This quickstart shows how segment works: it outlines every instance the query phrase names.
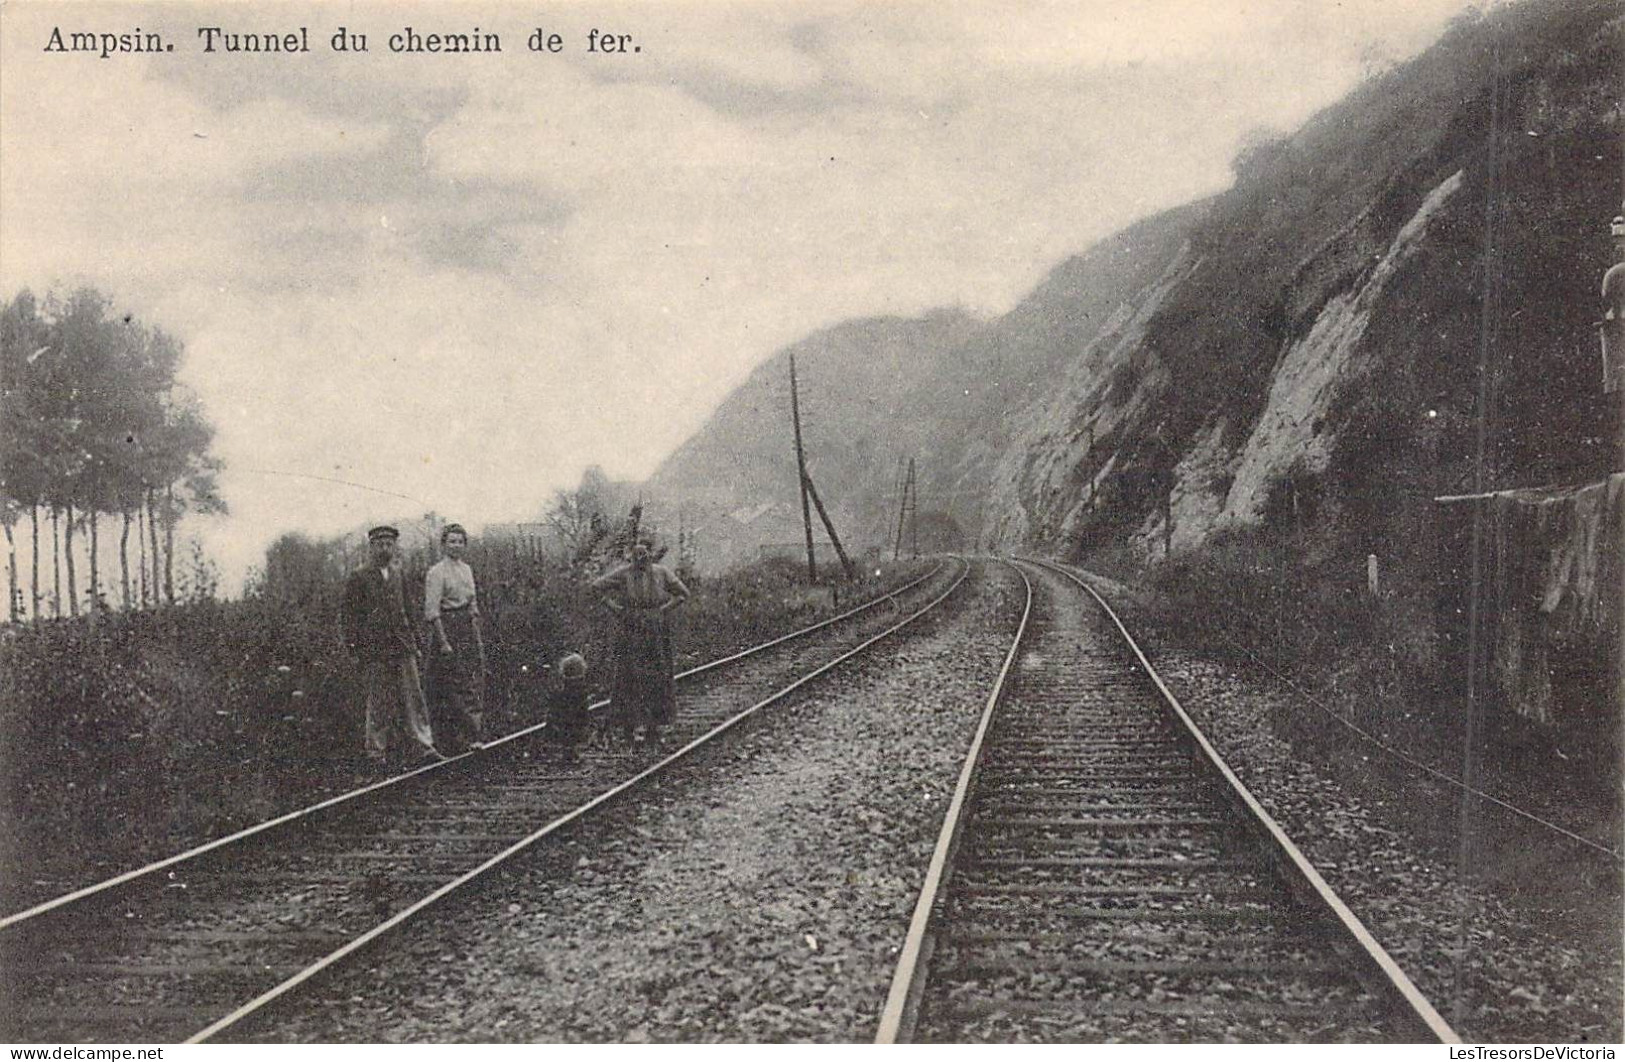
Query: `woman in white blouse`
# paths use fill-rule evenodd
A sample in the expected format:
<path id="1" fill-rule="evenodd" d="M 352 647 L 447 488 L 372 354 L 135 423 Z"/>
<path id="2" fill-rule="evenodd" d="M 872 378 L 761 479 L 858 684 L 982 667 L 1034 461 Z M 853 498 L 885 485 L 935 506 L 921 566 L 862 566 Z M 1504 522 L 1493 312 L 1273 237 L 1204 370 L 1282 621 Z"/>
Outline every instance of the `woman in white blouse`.
<path id="1" fill-rule="evenodd" d="M 464 527 L 454 523 L 445 525 L 440 538 L 443 558 L 429 569 L 425 579 L 425 617 L 431 628 L 430 665 L 432 702 L 431 715 L 434 720 L 437 745 L 449 756 L 480 746 L 483 705 L 484 651 L 480 628 L 476 586 L 472 569 L 463 559 L 469 540 Z"/>

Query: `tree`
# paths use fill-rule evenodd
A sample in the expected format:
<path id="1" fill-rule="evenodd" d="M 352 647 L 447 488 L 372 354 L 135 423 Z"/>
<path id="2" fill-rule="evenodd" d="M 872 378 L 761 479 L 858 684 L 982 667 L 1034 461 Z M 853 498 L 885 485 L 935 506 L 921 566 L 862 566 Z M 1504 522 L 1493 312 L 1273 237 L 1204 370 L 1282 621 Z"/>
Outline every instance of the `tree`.
<path id="1" fill-rule="evenodd" d="M 601 468 L 595 465 L 587 468 L 578 487 L 574 491 L 557 490 L 543 520 L 572 564 L 586 559 L 613 529 L 610 513 L 617 489 Z"/>
<path id="2" fill-rule="evenodd" d="M 32 367 L 48 349 L 46 323 L 40 318 L 35 297 L 26 289 L 0 307 L 0 517 L 8 544 L 9 618 L 17 621 L 20 598 L 13 529 L 25 506 L 30 512 L 33 538 L 30 616 L 39 619 L 39 560 L 38 507 L 44 497 L 48 478 L 38 413 L 40 379 Z"/>
<path id="3" fill-rule="evenodd" d="M 931 510 L 920 513 L 916 523 L 916 532 L 920 550 L 924 552 L 939 552 L 963 549 L 966 537 L 960 524 L 950 513 L 938 510 Z"/>
<path id="4" fill-rule="evenodd" d="M 1256 125 L 1243 133 L 1237 152 L 1230 164 L 1238 182 L 1250 179 L 1287 156 L 1290 148 L 1290 141 L 1286 136 L 1271 128 Z"/>
<path id="5" fill-rule="evenodd" d="M 218 492 L 216 476 L 222 465 L 207 452 L 213 437 L 213 429 L 204 416 L 195 395 L 178 385 L 171 388 L 164 406 L 162 423 L 154 434 L 147 473 L 149 512 L 158 489 L 162 490 L 161 511 L 165 533 L 163 589 L 165 601 L 175 604 L 174 557 L 174 533 L 177 522 L 187 512 L 206 514 L 225 513 L 226 507 Z"/>
<path id="6" fill-rule="evenodd" d="M 327 608 L 326 602 L 332 588 L 341 585 L 347 574 L 342 539 L 315 540 L 301 533 L 294 532 L 282 535 L 267 548 L 264 567 L 254 582 L 253 592 L 281 603 L 293 605 L 308 613 L 321 613 Z"/>
<path id="7" fill-rule="evenodd" d="M 38 511 L 43 505 L 51 515 L 55 609 L 61 615 L 60 565 L 66 564 L 69 613 L 78 613 L 79 591 L 74 538 L 81 529 L 88 531 L 92 617 L 103 605 L 99 515 L 121 514 L 120 569 L 125 607 L 135 603 L 129 572 L 128 543 L 130 525 L 146 523 L 151 547 L 151 578 L 144 564 L 138 582 L 158 586 L 159 558 L 163 557 L 165 597 L 174 601 L 173 551 L 175 523 L 184 512 L 224 512 L 216 481 L 220 463 L 208 453 L 214 434 L 195 397 L 175 380 L 183 347 L 168 334 L 113 311 L 111 298 L 92 288 L 80 288 L 65 296 L 49 295 L 41 308 L 26 290 L 0 308 L 0 363 L 3 373 L 4 450 L 0 457 L 0 512 L 10 544 L 13 526 L 24 508 L 29 508 L 35 537 L 32 588 L 36 618 L 40 599 Z M 168 550 L 161 554 L 156 533 L 161 498 Z M 17 614 L 14 543 L 11 567 L 13 588 L 12 619 Z"/>

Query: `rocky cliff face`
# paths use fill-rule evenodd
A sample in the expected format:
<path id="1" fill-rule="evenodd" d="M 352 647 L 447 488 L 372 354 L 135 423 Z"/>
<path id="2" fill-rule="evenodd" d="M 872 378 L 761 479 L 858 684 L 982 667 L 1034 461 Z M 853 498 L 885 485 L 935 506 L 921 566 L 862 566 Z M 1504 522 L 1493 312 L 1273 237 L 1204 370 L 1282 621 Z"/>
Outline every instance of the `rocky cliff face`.
<path id="1" fill-rule="evenodd" d="M 920 507 L 968 543 L 1074 554 L 1125 543 L 1149 558 L 1255 528 L 1314 537 L 1320 553 L 1364 558 L 1369 549 L 1427 558 L 1433 496 L 1458 492 L 1475 476 L 1480 361 L 1487 365 L 1491 415 L 1482 486 L 1505 488 L 1598 477 L 1610 468 L 1619 412 L 1601 393 L 1592 294 L 1613 253 L 1605 223 L 1618 211 L 1622 16 L 1613 2 L 1582 0 L 1560 4 L 1519 3 L 1454 27 L 1432 50 L 1320 115 L 1295 134 L 1238 158 L 1236 186 L 1212 200 L 1144 221 L 1061 266 L 1012 313 L 985 323 L 948 311 L 915 321 L 851 322 L 798 344 L 816 479 L 853 545 L 888 544 L 896 522 L 899 461 L 916 458 Z M 693 498 L 735 513 L 795 498 L 783 351 L 762 368 L 651 481 L 656 496 Z"/>
<path id="2" fill-rule="evenodd" d="M 1363 560 L 1369 549 L 1426 558 L 1431 499 L 1473 478 L 1479 358 L 1489 366 L 1491 410 L 1486 476 L 1501 488 L 1594 477 L 1608 470 L 1618 414 L 1601 394 L 1590 292 L 1611 254 L 1605 224 L 1616 208 L 1621 16 L 1610 4 L 1514 7 L 1485 22 L 1459 25 L 1428 54 L 1319 117 L 1298 134 L 1241 165 L 1236 186 L 1181 224 L 1181 245 L 1159 248 L 1156 276 L 1127 296 L 1094 337 L 1060 365 L 1050 393 L 1021 411 L 1022 427 L 994 464 L 985 537 L 1004 548 L 1031 545 L 1076 552 L 1124 541 L 1145 557 L 1200 547 L 1218 533 L 1267 528 L 1318 535 L 1323 550 Z M 1501 55 L 1496 107 L 1485 56 Z M 1494 229 L 1494 258 L 1485 262 L 1486 233 Z M 1486 313 L 1486 275 L 1494 281 Z"/>

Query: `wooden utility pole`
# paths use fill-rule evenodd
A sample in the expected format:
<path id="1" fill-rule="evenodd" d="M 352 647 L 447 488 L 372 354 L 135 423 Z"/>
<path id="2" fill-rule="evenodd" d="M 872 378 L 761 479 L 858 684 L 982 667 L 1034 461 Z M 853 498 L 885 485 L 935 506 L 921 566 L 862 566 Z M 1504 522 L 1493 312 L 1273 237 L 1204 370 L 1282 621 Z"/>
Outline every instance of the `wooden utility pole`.
<path id="1" fill-rule="evenodd" d="M 1091 471 L 1086 480 L 1087 492 L 1085 502 L 1086 508 L 1094 508 L 1095 472 Z M 1087 428 L 1087 442 L 1085 450 L 1085 459 L 1093 464 L 1092 454 L 1095 438 L 1095 430 L 1094 425 L 1091 421 Z"/>
<path id="2" fill-rule="evenodd" d="M 843 548 L 835 529 L 818 495 L 811 478 L 804 473 L 803 485 L 805 495 L 809 496 L 819 515 L 842 566 L 848 580 L 853 580 L 857 577 L 855 567 Z"/>
<path id="3" fill-rule="evenodd" d="M 894 560 L 899 558 L 905 527 L 912 531 L 912 550 L 914 556 L 918 557 L 916 510 L 917 506 L 915 460 L 910 457 L 900 499 L 898 523 L 894 547 Z"/>
<path id="4" fill-rule="evenodd" d="M 894 545 L 893 560 L 896 561 L 900 556 L 908 492 L 908 480 L 900 467 L 898 483 L 899 512 L 894 539 Z"/>
<path id="5" fill-rule="evenodd" d="M 1164 534 L 1164 555 L 1165 559 L 1171 555 L 1172 523 L 1172 496 L 1173 488 L 1171 484 L 1163 498 Z"/>
<path id="6" fill-rule="evenodd" d="M 809 582 L 817 582 L 817 570 L 809 505 L 808 477 L 801 428 L 794 354 L 789 357 L 793 428 L 800 497 L 804 526 Z"/>
<path id="7" fill-rule="evenodd" d="M 913 469 L 913 463 L 911 459 L 909 483 L 909 494 L 910 498 L 909 513 L 909 521 L 911 541 L 911 551 L 912 557 L 917 559 L 919 555 L 918 542 L 917 509 L 917 483 Z"/>

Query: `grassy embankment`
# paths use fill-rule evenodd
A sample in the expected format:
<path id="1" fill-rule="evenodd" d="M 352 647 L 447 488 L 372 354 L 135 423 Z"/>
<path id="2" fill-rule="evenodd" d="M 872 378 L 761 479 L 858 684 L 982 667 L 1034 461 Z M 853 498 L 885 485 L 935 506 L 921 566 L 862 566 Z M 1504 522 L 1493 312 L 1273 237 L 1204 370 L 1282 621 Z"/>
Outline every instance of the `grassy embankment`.
<path id="1" fill-rule="evenodd" d="M 0 910 L 65 891 L 353 787 L 361 745 L 361 709 L 349 661 L 340 646 L 335 623 L 340 584 L 329 579 L 288 594 L 258 593 L 235 602 L 201 601 L 156 612 L 104 616 L 94 631 L 84 619 L 13 629 L 0 638 L 0 763 L 4 764 L 5 813 L 0 823 L 0 863 L 5 869 Z M 605 613 L 580 572 L 478 548 L 469 557 L 481 576 L 488 653 L 487 730 L 498 735 L 538 721 L 547 663 L 570 649 L 587 655 L 596 687 L 608 687 Z M 678 616 L 677 647 L 679 669 L 791 630 L 838 611 L 826 594 L 808 594 L 793 564 L 766 563 L 691 583 L 694 596 Z M 910 566 L 888 567 L 876 578 L 842 588 L 841 606 L 848 606 L 899 580 Z M 408 587 L 420 586 L 426 557 L 408 559 Z"/>

